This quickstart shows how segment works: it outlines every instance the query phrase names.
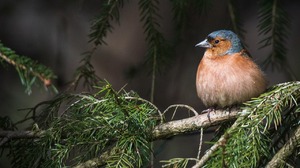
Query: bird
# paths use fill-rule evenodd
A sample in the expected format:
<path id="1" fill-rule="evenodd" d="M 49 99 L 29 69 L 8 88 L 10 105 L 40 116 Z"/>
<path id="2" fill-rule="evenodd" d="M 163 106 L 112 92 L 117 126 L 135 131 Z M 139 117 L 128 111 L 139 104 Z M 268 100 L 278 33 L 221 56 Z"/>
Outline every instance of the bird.
<path id="1" fill-rule="evenodd" d="M 206 49 L 202 58 L 198 66 L 196 77 L 196 86 L 197 94 L 205 106 L 213 109 L 218 108 L 232 107 L 238 105 L 255 97 L 257 97 L 265 91 L 268 83 L 265 75 L 256 63 L 252 59 L 239 38 L 235 33 L 230 30 L 218 30 L 211 33 L 202 41 L 195 46 L 198 47 L 202 47 Z"/>

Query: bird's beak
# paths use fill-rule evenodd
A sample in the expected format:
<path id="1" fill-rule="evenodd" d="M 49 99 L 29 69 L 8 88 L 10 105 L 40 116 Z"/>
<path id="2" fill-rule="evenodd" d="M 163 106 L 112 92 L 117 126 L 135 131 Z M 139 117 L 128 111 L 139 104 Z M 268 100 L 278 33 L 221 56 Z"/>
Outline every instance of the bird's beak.
<path id="1" fill-rule="evenodd" d="M 207 48 L 211 48 L 212 47 L 210 43 L 209 43 L 207 39 L 206 39 L 201 42 L 195 45 L 195 47 L 200 47 Z"/>

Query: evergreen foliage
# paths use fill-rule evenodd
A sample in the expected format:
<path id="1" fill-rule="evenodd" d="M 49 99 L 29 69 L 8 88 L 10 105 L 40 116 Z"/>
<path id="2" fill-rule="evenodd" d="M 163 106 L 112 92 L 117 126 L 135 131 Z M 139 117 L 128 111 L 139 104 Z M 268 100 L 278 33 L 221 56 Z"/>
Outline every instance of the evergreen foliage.
<path id="1" fill-rule="evenodd" d="M 157 21 L 157 17 L 159 17 L 158 11 L 158 7 L 159 1 L 157 0 L 140 0 L 139 3 L 140 8 L 141 12 L 141 19 L 144 23 L 144 32 L 146 35 L 146 40 L 148 44 L 147 57 L 147 61 L 145 62 L 151 65 L 151 68 L 152 76 L 150 102 L 151 101 L 152 103 L 154 100 L 155 86 L 156 72 L 161 66 L 166 64 L 168 59 L 165 59 L 169 57 L 170 57 L 169 46 L 161 32 L 158 30 L 159 24 Z"/>
<path id="2" fill-rule="evenodd" d="M 158 5 L 159 5 L 159 1 L 155 0 L 142 0 L 138 2 L 140 7 L 141 13 L 141 19 L 144 23 L 144 32 L 146 35 L 146 40 L 148 44 L 148 48 L 147 55 L 148 59 L 146 60 L 149 61 L 152 66 L 152 71 L 156 71 L 161 65 L 165 65 L 166 64 L 168 59 L 165 59 L 170 56 L 169 51 L 169 46 L 167 42 L 162 33 L 158 30 L 159 26 L 160 26 L 158 20 L 157 22 L 157 18 L 160 18 L 160 15 L 158 14 L 159 10 Z"/>
<path id="3" fill-rule="evenodd" d="M 288 15 L 284 8 L 283 1 L 277 0 L 260 0 L 259 23 L 259 34 L 265 36 L 260 42 L 262 48 L 269 46 L 273 47 L 268 57 L 265 62 L 266 65 L 272 65 L 279 68 L 287 68 L 281 65 L 286 64 L 286 56 L 287 50 L 285 46 L 286 39 L 288 38 L 288 31 L 290 24 L 290 20 Z"/>
<path id="4" fill-rule="evenodd" d="M 76 69 L 75 76 L 73 82 L 69 85 L 75 89 L 76 90 L 81 80 L 82 81 L 83 79 L 83 86 L 88 89 L 91 90 L 93 90 L 93 86 L 97 86 L 98 82 L 102 79 L 96 75 L 94 68 L 90 61 L 91 58 L 94 52 L 97 48 L 96 46 L 92 51 L 90 51 L 83 53 L 83 57 L 81 61 L 81 65 Z"/>
<path id="5" fill-rule="evenodd" d="M 141 167 L 148 162 L 151 151 L 150 145 L 151 135 L 151 131 L 160 119 L 156 108 L 146 101 L 140 98 L 133 92 L 128 93 L 123 90 L 116 91 L 106 82 L 95 95 L 84 94 L 76 94 L 62 95 L 44 107 L 48 109 L 54 106 L 57 107 L 57 104 L 68 103 L 67 108 L 59 115 L 59 107 L 52 111 L 44 111 L 44 113 L 53 113 L 53 117 L 41 118 L 42 122 L 47 124 L 40 139 L 26 139 L 9 143 L 10 149 L 10 156 L 13 162 L 13 167 L 61 167 L 75 165 L 81 162 L 98 156 L 105 152 L 109 151 L 110 154 L 106 160 L 107 167 Z M 39 132 L 39 128 L 35 127 L 34 130 Z M 75 154 L 80 153 L 80 155 Z"/>
<path id="6" fill-rule="evenodd" d="M 188 21 L 188 17 L 191 12 L 189 11 L 195 11 L 196 14 L 199 15 L 207 12 L 208 9 L 211 5 L 211 1 L 209 0 L 192 0 L 188 1 L 176 0 L 170 0 L 170 1 L 172 4 L 172 9 L 174 18 L 173 19 L 175 23 L 176 26 L 175 27 L 178 31 L 178 35 L 176 36 L 180 36 L 181 31 L 183 31 L 186 27 L 190 25 L 190 24 Z"/>
<path id="7" fill-rule="evenodd" d="M 145 39 L 148 45 L 146 62 L 152 74 L 151 95 L 150 101 L 140 98 L 135 92 L 127 92 L 123 89 L 117 91 L 107 82 L 99 84 L 100 79 L 95 73 L 91 60 L 97 46 L 105 44 L 105 37 L 113 30 L 112 21 L 119 22 L 120 18 L 119 10 L 125 3 L 121 0 L 104 0 L 99 16 L 95 18 L 91 25 L 90 42 L 94 43 L 94 48 L 90 51 L 83 54 L 81 64 L 76 70 L 74 79 L 70 86 L 76 89 L 82 80 L 85 86 L 91 90 L 96 88 L 97 94 L 81 93 L 77 94 L 69 93 L 62 93 L 49 101 L 42 102 L 29 110 L 24 120 L 14 123 L 7 117 L 0 117 L 0 126 L 2 130 L 16 130 L 16 125 L 28 120 L 32 121 L 32 131 L 37 134 L 36 138 L 24 138 L 9 140 L 6 144 L 5 138 L 0 138 L 0 147 L 9 149 L 9 154 L 13 167 L 67 167 L 79 165 L 84 162 L 98 158 L 96 167 L 104 166 L 109 167 L 145 167 L 149 165 L 152 149 L 151 144 L 153 127 L 163 123 L 163 117 L 158 108 L 153 104 L 156 73 L 169 63 L 172 49 L 160 29 L 159 0 L 139 0 L 140 17 L 143 24 Z M 215 144 L 216 146 L 204 167 L 260 167 L 266 165 L 278 150 L 286 143 L 293 132 L 300 125 L 299 120 L 300 82 L 289 82 L 274 86 L 259 97 L 245 103 L 237 120 L 231 126 L 231 122 L 225 123 L 228 127 L 220 129 L 215 139 L 219 139 Z M 272 51 L 266 62 L 272 65 L 278 65 L 284 63 L 287 54 L 284 42 L 287 38 L 289 19 L 281 0 L 260 0 L 261 8 L 259 12 L 259 33 L 265 37 L 261 42 L 262 47 L 272 46 Z M 0 43 L 0 62 L 11 64 L 16 68 L 22 83 L 26 88 L 26 93 L 31 93 L 31 86 L 36 83 L 41 85 L 54 87 L 51 82 L 55 77 L 52 71 L 27 57 L 20 56 Z M 171 0 L 176 29 L 183 30 L 187 24 L 188 11 L 193 8 L 200 14 L 206 11 L 212 2 L 208 0 L 193 0 L 189 1 Z M 238 0 L 229 0 L 228 5 L 228 14 L 231 18 L 232 28 L 239 36 L 243 37 L 244 31 L 238 9 Z M 187 167 L 191 164 L 197 165 L 203 158 L 194 158 L 174 158 L 163 162 L 165 167 Z M 166 111 L 175 107 L 171 105 Z M 292 162 L 297 159 L 291 157 Z M 283 161 L 286 165 L 289 161 Z"/>
<path id="8" fill-rule="evenodd" d="M 282 119 L 286 116 L 294 115 L 299 117 L 300 87 L 300 82 L 290 82 L 273 86 L 270 90 L 259 97 L 245 103 L 241 116 L 241 118 L 236 121 L 236 126 L 229 129 L 225 132 L 229 137 L 223 148 L 219 149 L 207 164 L 207 167 L 220 167 L 224 166 L 243 167 L 256 167 L 260 165 L 266 164 L 266 161 L 273 156 L 275 150 L 273 145 L 271 145 L 273 139 L 282 139 L 286 137 L 278 135 L 276 131 L 285 127 L 285 129 L 294 130 L 299 124 L 297 119 L 291 119 L 285 122 L 290 122 L 289 129 L 287 125 L 282 125 Z M 269 131 L 271 127 L 274 131 Z"/>
<path id="9" fill-rule="evenodd" d="M 188 163 L 192 162 L 194 163 L 199 160 L 196 159 L 194 158 L 174 158 L 169 160 L 163 161 L 160 162 L 165 163 L 162 167 L 178 167 L 183 168 L 188 167 Z"/>
<path id="10" fill-rule="evenodd" d="M 18 55 L 14 51 L 9 48 L 4 46 L 5 45 L 0 42 L 0 59 L 1 63 L 5 62 L 11 65 L 15 68 L 19 75 L 22 85 L 26 86 L 25 92 L 30 95 L 32 91 L 32 87 L 35 83 L 44 85 L 46 89 L 50 86 L 55 91 L 57 92 L 55 88 L 52 84 L 52 79 L 56 78 L 53 72 L 47 67 L 38 63 L 38 62 L 31 59 L 27 57 Z"/>
<path id="11" fill-rule="evenodd" d="M 222 136 L 222 141 L 218 149 L 214 151 L 210 159 L 204 167 L 261 167 L 267 164 L 270 159 L 287 140 L 286 137 L 290 137 L 292 132 L 300 125 L 299 121 L 300 111 L 300 82 L 288 82 L 273 86 L 273 87 L 259 97 L 245 103 L 240 116 L 230 128 L 226 130 Z M 165 161 L 166 162 L 165 166 L 176 167 L 188 167 L 187 163 L 194 160 L 189 158 L 178 158 Z M 283 143 L 278 143 L 279 140 Z M 290 130 L 288 131 L 282 131 L 284 130 Z M 288 163 L 283 162 L 287 165 Z"/>
<path id="12" fill-rule="evenodd" d="M 113 27 L 110 22 L 110 21 L 117 20 L 115 21 L 119 22 L 119 7 L 122 7 L 123 5 L 123 0 L 105 0 L 105 1 L 102 5 L 100 15 L 97 17 L 95 19 L 92 23 L 91 27 L 90 40 L 92 43 L 93 41 L 96 46 L 99 45 L 106 44 L 104 39 L 107 35 L 108 32 L 112 32 L 113 28 Z"/>

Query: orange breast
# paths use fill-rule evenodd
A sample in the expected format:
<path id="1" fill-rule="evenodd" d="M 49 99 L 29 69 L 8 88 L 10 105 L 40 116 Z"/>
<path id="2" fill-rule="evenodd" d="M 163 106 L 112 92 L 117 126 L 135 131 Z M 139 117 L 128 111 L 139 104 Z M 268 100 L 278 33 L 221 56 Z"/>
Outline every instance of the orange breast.
<path id="1" fill-rule="evenodd" d="M 211 57 L 209 55 L 205 55 L 199 64 L 197 73 L 196 82 L 197 93 L 200 98 L 204 104 L 209 107 L 216 106 L 223 107 L 241 103 L 251 99 L 251 98 L 259 96 L 263 92 L 265 91 L 267 84 L 263 73 L 258 67 L 250 58 L 240 55 L 240 53 L 235 53 L 237 54 L 223 56 Z"/>

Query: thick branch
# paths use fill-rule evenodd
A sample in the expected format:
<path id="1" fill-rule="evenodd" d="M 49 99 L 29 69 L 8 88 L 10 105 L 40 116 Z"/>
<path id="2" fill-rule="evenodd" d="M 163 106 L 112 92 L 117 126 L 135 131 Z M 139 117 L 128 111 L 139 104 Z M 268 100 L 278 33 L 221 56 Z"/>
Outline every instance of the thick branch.
<path id="1" fill-rule="evenodd" d="M 276 154 L 272 159 L 266 166 L 266 168 L 274 168 L 281 167 L 284 163 L 287 158 L 288 157 L 289 157 L 300 143 L 300 127 L 299 125 L 294 134 L 285 144 Z"/>
<path id="2" fill-rule="evenodd" d="M 218 124 L 227 120 L 234 119 L 236 118 L 239 111 L 238 109 L 231 109 L 230 112 L 225 110 L 215 110 L 214 112 L 210 112 L 210 121 L 209 121 L 207 113 L 179 120 L 167 122 L 159 125 L 155 127 L 152 133 L 153 139 L 154 140 L 167 138 L 176 135 L 199 130 L 200 128 L 213 126 Z M 16 139 L 27 138 L 39 138 L 43 133 L 43 131 L 38 132 L 30 131 L 0 131 L 0 138 Z"/>
<path id="3" fill-rule="evenodd" d="M 176 135 L 199 130 L 200 128 L 213 126 L 225 121 L 228 120 L 237 118 L 237 115 L 239 111 L 238 109 L 231 109 L 230 112 L 225 110 L 215 110 L 214 112 L 210 112 L 209 119 L 210 117 L 210 121 L 209 121 L 207 113 L 188 118 L 180 120 L 172 121 L 165 123 L 159 125 L 155 127 L 152 133 L 153 135 L 153 140 L 160 139 L 162 139 Z"/>

